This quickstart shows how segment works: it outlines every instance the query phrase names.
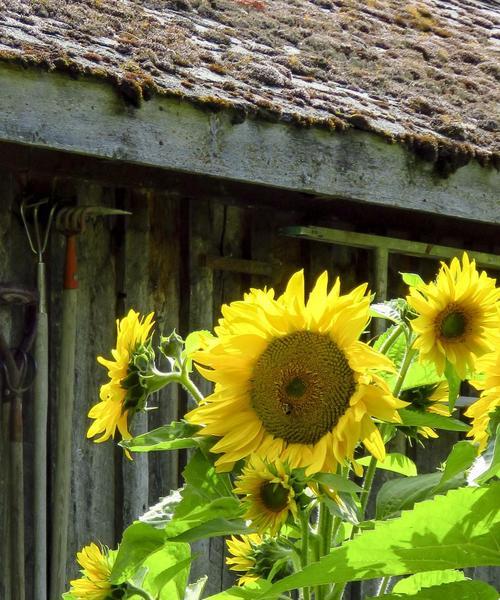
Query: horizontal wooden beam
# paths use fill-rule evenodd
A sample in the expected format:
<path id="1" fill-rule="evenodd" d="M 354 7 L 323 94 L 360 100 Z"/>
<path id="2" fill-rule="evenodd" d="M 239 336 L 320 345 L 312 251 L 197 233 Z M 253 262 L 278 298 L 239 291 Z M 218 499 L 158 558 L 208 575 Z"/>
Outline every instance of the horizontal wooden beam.
<path id="1" fill-rule="evenodd" d="M 436 176 L 432 164 L 422 161 L 399 144 L 390 144 L 371 133 L 353 130 L 345 133 L 337 133 L 311 128 L 300 128 L 282 123 L 270 123 L 248 119 L 234 123 L 228 111 L 212 112 L 175 98 L 155 97 L 138 108 L 126 104 L 106 81 L 75 79 L 62 74 L 22 68 L 4 63 L 0 66 L 0 141 L 9 142 L 136 164 L 301 192 L 333 199 L 347 199 L 379 206 L 407 209 L 489 223 L 500 223 L 500 204 L 498 200 L 500 174 L 473 161 L 444 180 Z"/>
<path id="2" fill-rule="evenodd" d="M 439 259 L 449 259 L 462 254 L 464 249 L 407 240 L 377 235 L 360 233 L 329 228 L 317 227 L 291 226 L 279 230 L 283 235 L 321 242 L 375 250 L 383 249 L 390 253 L 395 253 L 409 256 Z M 468 250 L 469 257 L 474 258 L 479 265 L 496 269 L 500 269 L 500 255 Z"/>

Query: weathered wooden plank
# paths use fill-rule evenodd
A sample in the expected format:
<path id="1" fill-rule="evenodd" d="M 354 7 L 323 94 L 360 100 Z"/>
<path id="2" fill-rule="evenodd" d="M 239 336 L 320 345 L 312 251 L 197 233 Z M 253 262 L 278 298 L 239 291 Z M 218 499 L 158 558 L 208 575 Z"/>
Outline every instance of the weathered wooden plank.
<path id="1" fill-rule="evenodd" d="M 492 223 L 500 223 L 500 206 L 497 195 L 500 184 L 500 174 L 492 168 L 482 168 L 475 160 L 443 180 L 435 177 L 432 164 L 419 160 L 400 145 L 388 143 L 370 133 L 352 130 L 344 134 L 248 120 L 234 125 L 228 112 L 212 113 L 174 99 L 154 97 L 138 110 L 124 104 L 108 84 L 92 80 L 74 80 L 63 75 L 2 65 L 0 71 L 2 84 L 0 140 L 147 165 L 306 192 L 338 199 L 346 198 L 383 206 L 404 208 Z"/>

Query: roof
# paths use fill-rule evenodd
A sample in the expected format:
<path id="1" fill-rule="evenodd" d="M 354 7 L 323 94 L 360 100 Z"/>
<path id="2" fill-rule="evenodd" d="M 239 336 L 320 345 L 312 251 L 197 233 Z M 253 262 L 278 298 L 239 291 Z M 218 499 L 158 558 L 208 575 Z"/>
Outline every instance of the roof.
<path id="1" fill-rule="evenodd" d="M 500 9 L 494 0 L 427 0 L 425 4 L 395 0 L 54 0 L 0 0 L 0 59 L 68 72 L 73 76 L 85 74 L 110 80 L 130 102 L 138 106 L 154 94 L 181 97 L 210 108 L 232 110 L 236 121 L 250 116 L 342 131 L 351 127 L 375 132 L 408 145 L 427 160 L 444 162 L 446 172 L 466 163 L 474 156 L 482 163 L 500 163 L 499 126 L 499 63 Z"/>

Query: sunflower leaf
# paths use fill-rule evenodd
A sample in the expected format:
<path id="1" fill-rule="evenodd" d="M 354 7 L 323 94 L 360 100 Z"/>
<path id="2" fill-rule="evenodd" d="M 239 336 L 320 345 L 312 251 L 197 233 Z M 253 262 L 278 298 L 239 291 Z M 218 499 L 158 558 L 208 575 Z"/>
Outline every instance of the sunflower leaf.
<path id="1" fill-rule="evenodd" d="M 400 276 L 401 275 L 403 280 L 408 286 L 417 288 L 426 285 L 422 278 L 418 274 L 410 273 L 400 272 Z"/>
<path id="2" fill-rule="evenodd" d="M 168 425 L 163 426 L 143 434 L 129 440 L 123 440 L 118 444 L 129 451 L 140 452 L 144 452 L 179 449 L 198 447 L 199 441 L 195 436 L 201 427 L 182 421 L 174 421 Z"/>
<path id="3" fill-rule="evenodd" d="M 413 594 L 424 588 L 435 586 L 440 584 L 466 580 L 465 574 L 461 571 L 455 570 L 441 570 L 437 571 L 428 571 L 414 574 L 399 581 L 395 584 L 392 590 L 393 593 L 404 594 Z"/>
<path id="4" fill-rule="evenodd" d="M 414 410 L 404 409 L 399 409 L 399 414 L 402 420 L 402 425 L 407 426 L 416 426 L 421 427 L 425 426 L 444 430 L 469 432 L 470 426 L 455 418 L 428 412 L 422 412 Z"/>
<path id="5" fill-rule="evenodd" d="M 496 476 L 500 476 L 500 423 L 496 430 L 496 434 L 495 438 L 490 440 L 486 449 L 482 454 L 476 458 L 469 473 L 468 480 L 469 485 L 481 484 Z"/>
<path id="6" fill-rule="evenodd" d="M 413 594 L 409 594 L 393 593 L 376 597 L 382 600 L 455 600 L 459 598 L 463 600 L 498 600 L 498 595 L 496 591 L 493 587 L 482 581 L 463 580 L 465 581 L 457 581 L 424 588 Z M 375 600 L 371 597 L 366 600 Z"/>
<path id="7" fill-rule="evenodd" d="M 386 455 L 385 461 L 377 461 L 377 468 L 394 472 L 407 476 L 417 476 L 417 467 L 413 461 L 401 453 L 391 453 Z M 371 456 L 367 456 L 357 459 L 357 462 L 363 466 L 368 466 L 372 458 Z"/>
<path id="8" fill-rule="evenodd" d="M 481 488 L 462 488 L 416 505 L 413 511 L 404 512 L 399 518 L 384 522 L 378 522 L 373 530 L 364 532 L 342 546 L 335 549 L 318 561 L 307 566 L 300 572 L 287 577 L 271 585 L 257 585 L 249 592 L 243 588 L 244 593 L 239 595 L 230 590 L 231 594 L 222 593 L 211 596 L 209 600 L 228 600 L 235 598 L 266 600 L 286 591 L 302 587 L 369 579 L 445 569 L 459 569 L 468 567 L 500 565 L 500 553 L 498 545 L 500 534 L 500 514 L 498 507 L 500 492 L 500 482 Z M 447 598 L 460 598 L 465 597 L 459 593 Z M 415 481 L 415 477 L 403 481 Z"/>
<path id="9" fill-rule="evenodd" d="M 401 313 L 393 303 L 389 302 L 384 302 L 382 303 L 375 303 L 371 304 L 370 309 L 370 315 L 375 317 L 389 320 L 397 324 L 401 323 L 402 321 Z"/>
<path id="10" fill-rule="evenodd" d="M 333 489 L 338 492 L 357 493 L 362 491 L 361 487 L 352 481 L 338 475 L 330 473 L 324 473 L 320 472 L 313 475 L 309 480 L 316 481 Z"/>
<path id="11" fill-rule="evenodd" d="M 184 600 L 200 600 L 209 577 L 205 575 L 197 580 L 197 581 L 190 584 L 186 587 L 185 593 Z"/>
<path id="12" fill-rule="evenodd" d="M 199 525 L 190 528 L 183 531 L 177 535 L 169 535 L 170 540 L 176 542 L 185 542 L 190 543 L 205 539 L 230 535 L 247 535 L 253 531 L 246 526 L 245 522 L 241 519 L 232 519 L 220 518 L 209 520 L 210 516 L 207 510 L 207 514 L 201 519 Z M 184 525 L 176 519 L 173 523 L 176 528 L 182 528 Z M 175 529 L 172 527 L 167 530 L 171 532 Z"/>
<path id="13" fill-rule="evenodd" d="M 459 487 L 465 483 L 465 477 L 461 474 L 454 477 L 441 485 L 442 472 L 435 472 L 437 473 L 418 475 L 414 477 L 393 479 L 384 483 L 377 494 L 376 505 L 376 519 L 385 519 L 396 516 L 400 511 L 411 509 L 415 503 L 431 498 L 437 494 L 437 489 L 439 485 L 439 493 L 443 493 L 448 490 Z"/>
<path id="14" fill-rule="evenodd" d="M 466 470 L 470 468 L 473 463 L 476 456 L 476 449 L 471 442 L 465 441 L 458 441 L 453 447 L 446 461 L 439 484 L 436 486 L 435 491 L 441 489 L 447 481 L 460 474 L 464 474 Z"/>

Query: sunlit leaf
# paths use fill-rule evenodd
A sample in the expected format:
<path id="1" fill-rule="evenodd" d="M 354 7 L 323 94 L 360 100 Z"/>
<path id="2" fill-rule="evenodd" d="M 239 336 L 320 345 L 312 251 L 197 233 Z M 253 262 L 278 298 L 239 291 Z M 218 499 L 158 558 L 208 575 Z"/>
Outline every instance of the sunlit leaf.
<path id="1" fill-rule="evenodd" d="M 199 426 L 182 421 L 178 421 L 158 428 L 128 440 L 122 440 L 119 445 L 131 451 L 138 452 L 145 452 L 191 448 L 196 447 L 199 442 L 195 437 L 200 428 Z"/>
<path id="2" fill-rule="evenodd" d="M 483 488 L 463 488 L 451 491 L 445 496 L 437 496 L 433 499 L 417 504 L 413 510 L 404 512 L 398 519 L 376 523 L 375 529 L 364 532 L 318 561 L 307 566 L 300 572 L 287 577 L 269 586 L 268 582 L 258 584 L 251 590 L 241 589 L 237 596 L 234 587 L 226 593 L 212 595 L 209 600 L 229 600 L 233 598 L 253 600 L 266 600 L 286 591 L 306 586 L 312 586 L 408 574 L 419 572 L 482 566 L 500 566 L 500 553 L 498 542 L 500 535 L 500 512 L 498 508 L 500 496 L 500 482 Z M 454 599 L 464 597 L 459 593 Z M 416 478 L 409 478 L 404 481 L 412 481 Z"/>
<path id="3" fill-rule="evenodd" d="M 403 280 L 408 286 L 418 288 L 426 285 L 422 278 L 418 274 L 410 273 L 400 272 L 401 275 Z"/>
<path id="4" fill-rule="evenodd" d="M 483 454 L 477 457 L 473 464 L 468 476 L 468 483 L 471 485 L 484 483 L 496 476 L 500 476 L 500 425 L 497 425 L 496 434 L 492 439 L 490 439 L 486 449 Z"/>
<path id="5" fill-rule="evenodd" d="M 470 468 L 473 463 L 477 453 L 476 449 L 471 442 L 461 441 L 454 445 L 446 461 L 444 469 L 442 473 L 441 479 L 436 489 L 441 488 L 445 483 L 459 474 L 463 474 Z"/>
<path id="6" fill-rule="evenodd" d="M 409 594 L 393 593 L 376 597 L 377 599 L 384 600 L 482 600 L 498 600 L 498 594 L 493 587 L 482 581 L 463 580 L 455 582 L 445 583 L 430 587 L 426 587 L 413 594 Z M 366 600 L 375 600 L 372 596 Z"/>
<path id="7" fill-rule="evenodd" d="M 470 430 L 470 426 L 455 418 L 428 412 L 424 412 L 406 409 L 399 409 L 399 413 L 404 426 L 414 426 L 421 427 L 426 426 L 438 429 L 453 431 L 463 431 L 465 432 Z"/>
<path id="8" fill-rule="evenodd" d="M 386 454 L 385 461 L 377 461 L 377 468 L 394 472 L 407 476 L 413 476 L 417 475 L 417 468 L 414 462 L 403 454 L 397 453 Z M 357 459 L 357 462 L 363 466 L 368 466 L 371 461 L 372 456 L 368 456 Z"/>
<path id="9" fill-rule="evenodd" d="M 422 588 L 430 587 L 442 584 L 465 580 L 466 578 L 462 571 L 454 570 L 440 570 L 438 571 L 431 571 L 414 574 L 399 581 L 395 584 L 392 590 L 393 593 L 404 594 L 413 594 L 417 592 Z"/>

